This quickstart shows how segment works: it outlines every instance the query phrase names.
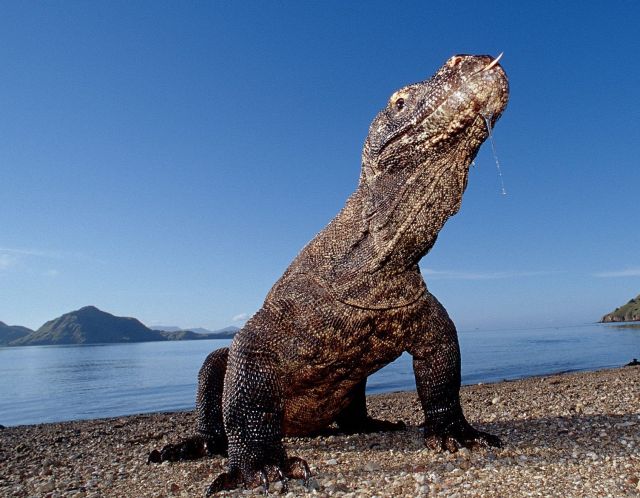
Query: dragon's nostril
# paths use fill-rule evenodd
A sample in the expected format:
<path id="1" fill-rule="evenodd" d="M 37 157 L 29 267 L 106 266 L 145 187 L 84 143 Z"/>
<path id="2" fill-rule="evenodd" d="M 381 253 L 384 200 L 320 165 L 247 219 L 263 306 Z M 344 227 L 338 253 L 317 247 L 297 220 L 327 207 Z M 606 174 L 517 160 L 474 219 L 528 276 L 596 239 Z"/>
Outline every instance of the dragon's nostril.
<path id="1" fill-rule="evenodd" d="M 447 62 L 447 66 L 451 67 L 452 68 L 459 64 L 462 61 L 463 57 L 461 56 L 452 56 Z"/>

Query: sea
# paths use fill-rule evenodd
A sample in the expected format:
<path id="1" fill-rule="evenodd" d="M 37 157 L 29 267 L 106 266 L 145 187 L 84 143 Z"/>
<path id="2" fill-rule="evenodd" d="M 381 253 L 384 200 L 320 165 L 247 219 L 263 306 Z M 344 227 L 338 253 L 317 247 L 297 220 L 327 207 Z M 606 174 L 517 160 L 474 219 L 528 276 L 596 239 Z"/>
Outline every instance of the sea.
<path id="1" fill-rule="evenodd" d="M 6 426 L 121 416 L 133 414 L 189 410 L 194 409 L 198 370 L 209 352 L 229 344 L 231 340 L 200 340 L 122 344 L 11 347 L 0 348 L 0 424 Z M 533 329 L 477 330 L 459 332 L 462 360 L 462 384 L 486 383 L 559 373 L 619 367 L 640 356 L 640 329 L 619 327 L 606 324 L 589 324 L 567 327 L 553 327 Z M 370 376 L 367 383 L 367 393 L 376 393 L 415 390 L 411 356 L 405 353 L 394 362 Z"/>

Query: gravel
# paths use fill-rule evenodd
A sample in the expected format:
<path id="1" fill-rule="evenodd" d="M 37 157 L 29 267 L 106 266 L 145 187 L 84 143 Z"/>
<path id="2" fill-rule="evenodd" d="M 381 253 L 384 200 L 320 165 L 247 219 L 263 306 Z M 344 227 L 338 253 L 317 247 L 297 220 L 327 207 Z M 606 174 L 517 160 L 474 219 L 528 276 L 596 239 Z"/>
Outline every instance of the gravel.
<path id="1" fill-rule="evenodd" d="M 640 366 L 462 387 L 462 399 L 468 419 L 478 428 L 501 436 L 505 447 L 498 449 L 462 450 L 454 454 L 438 453 L 424 448 L 420 431 L 421 411 L 415 392 L 368 396 L 369 411 L 378 418 L 405 420 L 407 431 L 357 435 L 331 435 L 313 438 L 286 438 L 285 443 L 289 453 L 307 459 L 314 474 L 307 492 L 298 481 L 290 482 L 285 496 L 397 497 L 434 496 L 450 497 L 497 496 L 585 496 L 610 497 L 640 496 Z M 148 452 L 189 434 L 195 419 L 193 413 L 182 412 L 14 427 L 0 429 L 0 497 L 60 497 L 93 498 L 105 496 L 168 497 L 203 497 L 206 486 L 225 468 L 226 459 L 220 457 L 180 463 L 146 464 Z M 261 489 L 233 491 L 226 496 L 250 496 L 259 494 Z"/>

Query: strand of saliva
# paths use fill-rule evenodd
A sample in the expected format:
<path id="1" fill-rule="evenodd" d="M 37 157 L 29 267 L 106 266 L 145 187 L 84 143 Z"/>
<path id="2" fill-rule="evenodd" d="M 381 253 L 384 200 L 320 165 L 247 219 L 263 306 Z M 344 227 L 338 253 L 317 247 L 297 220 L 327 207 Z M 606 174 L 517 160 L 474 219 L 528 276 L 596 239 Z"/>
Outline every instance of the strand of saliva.
<path id="1" fill-rule="evenodd" d="M 505 188 L 502 172 L 499 160 L 496 151 L 492 130 L 491 121 L 493 114 L 489 114 L 485 115 L 482 115 L 486 124 L 489 136 L 492 151 L 496 165 L 501 188 L 501 195 L 507 195 L 507 192 Z"/>

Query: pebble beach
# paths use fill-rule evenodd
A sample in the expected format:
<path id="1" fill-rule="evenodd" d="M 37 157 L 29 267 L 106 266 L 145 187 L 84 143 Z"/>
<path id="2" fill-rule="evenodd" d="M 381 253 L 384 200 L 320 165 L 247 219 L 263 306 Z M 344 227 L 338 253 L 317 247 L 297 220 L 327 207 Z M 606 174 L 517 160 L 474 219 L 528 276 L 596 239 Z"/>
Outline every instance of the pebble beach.
<path id="1" fill-rule="evenodd" d="M 603 497 L 640 496 L 640 366 L 600 371 L 549 376 L 492 384 L 464 386 L 461 393 L 466 416 L 474 426 L 502 437 L 503 447 L 453 453 L 437 453 L 424 447 L 419 423 L 423 420 L 415 391 L 368 396 L 369 413 L 378 418 L 406 421 L 407 431 L 355 435 L 332 435 L 310 438 L 285 438 L 288 453 L 308 460 L 313 474 L 308 491 L 297 481 L 291 481 L 285 493 L 279 483 L 272 483 L 271 492 L 286 496 L 397 497 L 401 496 L 492 497 L 536 496 Z M 217 457 L 188 462 L 146 464 L 149 451 L 189 435 L 195 421 L 193 412 L 179 412 L 13 427 L 0 429 L 0 497 L 201 497 L 209 483 L 226 467 L 226 459 Z M 260 489 L 233 491 L 222 496 L 249 496 L 262 494 Z"/>

